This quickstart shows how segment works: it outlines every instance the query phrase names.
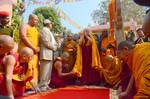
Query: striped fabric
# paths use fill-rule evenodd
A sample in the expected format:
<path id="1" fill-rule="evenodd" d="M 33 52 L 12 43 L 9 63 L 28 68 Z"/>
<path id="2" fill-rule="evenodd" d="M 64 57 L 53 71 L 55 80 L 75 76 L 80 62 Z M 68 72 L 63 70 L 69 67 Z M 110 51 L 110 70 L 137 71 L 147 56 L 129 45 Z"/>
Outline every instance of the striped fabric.
<path id="1" fill-rule="evenodd" d="M 83 0 L 63 0 L 63 3 L 71 3 L 81 1 Z"/>
<path id="2" fill-rule="evenodd" d="M 71 25 L 80 30 L 82 29 L 80 25 L 78 24 L 64 13 L 63 11 L 60 11 L 60 17 L 64 19 L 66 21 Z"/>

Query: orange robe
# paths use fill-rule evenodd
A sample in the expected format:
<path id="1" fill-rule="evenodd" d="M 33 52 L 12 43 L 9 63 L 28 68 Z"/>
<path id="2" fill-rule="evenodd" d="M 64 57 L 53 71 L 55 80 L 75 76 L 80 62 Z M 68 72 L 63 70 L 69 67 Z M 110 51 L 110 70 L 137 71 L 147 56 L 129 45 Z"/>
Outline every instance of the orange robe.
<path id="1" fill-rule="evenodd" d="M 128 65 L 130 69 L 133 76 L 134 76 L 135 84 L 137 91 L 136 96 L 135 94 L 134 99 L 150 99 L 150 44 L 148 41 L 147 43 L 143 43 L 135 46 L 134 50 L 133 48 L 133 53 L 128 57 L 127 62 Z"/>
<path id="2" fill-rule="evenodd" d="M 69 53 L 70 57 L 69 55 L 69 59 L 66 63 L 70 66 L 68 68 L 68 72 L 70 72 L 72 70 L 76 60 L 76 53 L 77 47 L 76 49 L 77 45 L 76 42 L 72 40 L 70 41 L 65 41 L 64 50 L 64 51 Z"/>

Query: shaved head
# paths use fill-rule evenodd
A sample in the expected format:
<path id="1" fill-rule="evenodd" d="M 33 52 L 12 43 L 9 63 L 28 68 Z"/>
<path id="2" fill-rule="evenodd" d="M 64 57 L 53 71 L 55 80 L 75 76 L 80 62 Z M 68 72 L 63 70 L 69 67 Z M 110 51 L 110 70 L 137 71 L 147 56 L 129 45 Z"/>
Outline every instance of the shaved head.
<path id="1" fill-rule="evenodd" d="M 122 50 L 126 47 L 128 47 L 128 49 L 132 49 L 133 47 L 133 43 L 128 41 L 124 41 L 120 42 L 118 46 L 118 50 Z"/>
<path id="2" fill-rule="evenodd" d="M 29 20 L 33 19 L 37 19 L 38 21 L 38 19 L 37 15 L 33 14 L 30 14 L 29 16 Z"/>
<path id="3" fill-rule="evenodd" d="M 20 55 L 33 55 L 34 54 L 32 49 L 28 47 L 24 47 L 20 52 Z"/>
<path id="4" fill-rule="evenodd" d="M 32 49 L 28 47 L 24 47 L 23 50 L 22 48 L 19 54 L 20 57 L 20 61 L 25 62 L 29 62 L 32 58 L 34 54 L 34 53 Z"/>
<path id="5" fill-rule="evenodd" d="M 38 23 L 38 19 L 37 15 L 33 14 L 30 14 L 29 17 L 29 24 L 32 26 L 36 26 Z"/>
<path id="6" fill-rule="evenodd" d="M 13 38 L 7 35 L 0 35 L 0 45 L 4 45 L 9 47 L 12 48 L 13 48 L 15 43 L 14 42 Z"/>
<path id="7" fill-rule="evenodd" d="M 118 58 L 122 60 L 126 60 L 130 54 L 131 54 L 134 47 L 134 44 L 128 41 L 122 41 L 118 46 L 117 54 Z"/>
<path id="8" fill-rule="evenodd" d="M 144 33 L 146 37 L 150 37 L 150 27 L 149 29 L 150 23 L 150 12 L 148 12 L 144 20 L 144 22 L 142 28 Z"/>

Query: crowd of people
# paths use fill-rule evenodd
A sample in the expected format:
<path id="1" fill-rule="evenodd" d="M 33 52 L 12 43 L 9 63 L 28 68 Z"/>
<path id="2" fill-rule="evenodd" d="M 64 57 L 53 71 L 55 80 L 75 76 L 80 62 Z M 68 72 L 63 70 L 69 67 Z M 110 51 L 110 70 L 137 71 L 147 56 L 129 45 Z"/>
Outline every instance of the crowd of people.
<path id="1" fill-rule="evenodd" d="M 19 41 L 17 44 L 14 40 L 13 30 L 10 24 L 10 14 L 4 11 L 0 11 L 0 93 L 1 97 L 7 97 L 13 99 L 16 97 L 22 97 L 26 93 L 33 91 L 37 93 L 39 92 L 43 92 L 57 88 L 76 85 L 80 86 L 85 85 L 89 86 L 92 85 L 97 86 L 101 86 L 118 90 L 118 96 L 122 99 L 141 99 L 150 99 L 150 63 L 149 59 L 150 53 L 150 37 L 150 27 L 149 29 L 150 21 L 150 12 L 148 12 L 146 17 L 142 28 L 139 28 L 135 31 L 131 30 L 130 29 L 126 35 L 126 41 L 122 41 L 117 47 L 115 37 L 109 33 L 109 30 L 104 30 L 100 33 L 94 33 L 94 31 L 89 28 L 85 29 L 77 34 L 68 34 L 67 37 L 55 36 L 51 29 L 53 28 L 52 23 L 49 19 L 45 19 L 43 23 L 43 29 L 39 31 L 37 27 L 38 21 L 38 17 L 34 14 L 29 15 L 28 23 L 23 24 L 20 28 Z"/>

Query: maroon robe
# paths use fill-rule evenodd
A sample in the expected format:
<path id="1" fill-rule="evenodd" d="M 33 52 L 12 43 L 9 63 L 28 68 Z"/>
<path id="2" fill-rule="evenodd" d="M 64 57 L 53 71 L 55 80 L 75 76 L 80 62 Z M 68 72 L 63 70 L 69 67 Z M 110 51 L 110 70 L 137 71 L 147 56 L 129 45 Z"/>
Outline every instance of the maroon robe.
<path id="1" fill-rule="evenodd" d="M 62 77 L 61 78 L 58 74 L 58 71 L 56 70 L 54 66 L 53 66 L 52 70 L 52 74 L 51 78 L 50 87 L 55 88 L 64 87 L 68 85 L 74 85 L 75 83 L 76 77 L 74 75 L 70 75 Z M 62 64 L 62 71 L 63 73 L 67 73 L 68 71 L 68 70 L 65 65 L 65 63 L 61 60 L 57 58 L 56 59 L 54 62 L 55 65 L 55 62 L 60 61 Z"/>
<path id="2" fill-rule="evenodd" d="M 131 76 L 131 71 L 129 69 L 128 65 L 126 63 L 122 63 L 123 65 L 122 66 L 121 79 L 121 84 L 120 84 L 122 88 L 122 92 L 125 91 L 129 83 Z M 121 98 L 122 99 L 133 99 L 133 97 L 136 93 L 136 89 L 134 85 L 133 86 L 130 93 L 129 93 L 127 97 Z"/>
<path id="3" fill-rule="evenodd" d="M 82 48 L 82 66 L 83 64 L 82 68 L 82 72 L 81 83 L 84 85 L 100 85 L 100 74 L 98 70 L 92 68 L 91 63 L 92 65 L 92 45 L 86 46 L 87 39 L 85 39 L 85 43 Z"/>

